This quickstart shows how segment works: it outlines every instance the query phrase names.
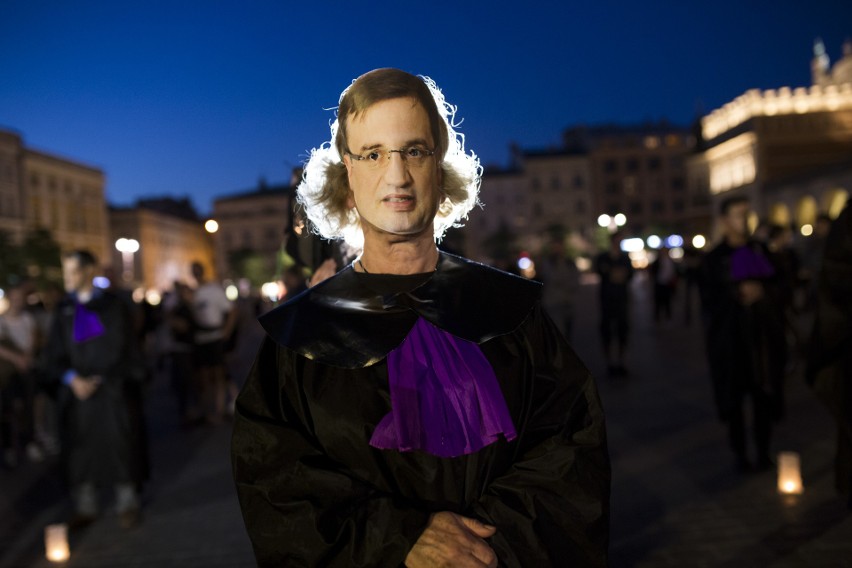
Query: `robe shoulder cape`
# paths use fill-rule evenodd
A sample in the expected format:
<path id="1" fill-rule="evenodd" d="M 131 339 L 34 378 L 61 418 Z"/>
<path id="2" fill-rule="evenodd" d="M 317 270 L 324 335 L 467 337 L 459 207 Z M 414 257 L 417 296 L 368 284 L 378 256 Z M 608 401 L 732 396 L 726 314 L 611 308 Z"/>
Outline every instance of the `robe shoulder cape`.
<path id="1" fill-rule="evenodd" d="M 434 512 L 450 511 L 495 525 L 498 532 L 488 541 L 504 567 L 605 566 L 607 558 L 610 472 L 603 413 L 594 380 L 539 304 L 537 284 L 443 253 L 437 271 L 428 282 L 412 291 L 382 297 L 362 285 L 363 279 L 349 268 L 261 318 L 268 334 L 236 403 L 232 449 L 233 471 L 243 516 L 259 566 L 401 566 Z M 387 358 L 420 317 L 461 338 L 476 342 L 493 369 L 518 436 L 512 441 L 501 439 L 472 453 L 446 459 L 424 452 L 374 448 L 368 444 L 377 425 L 391 410 Z"/>
<path id="2" fill-rule="evenodd" d="M 259 320 L 267 332 L 276 342 L 312 360 L 343 368 L 356 368 L 371 365 L 382 359 L 402 341 L 420 316 L 442 329 L 460 338 L 477 343 L 511 332 L 527 317 L 540 294 L 540 284 L 443 252 L 436 272 L 425 284 L 410 292 L 381 296 L 364 285 L 350 265 L 332 278 L 304 292 L 289 302 L 263 315 Z"/>

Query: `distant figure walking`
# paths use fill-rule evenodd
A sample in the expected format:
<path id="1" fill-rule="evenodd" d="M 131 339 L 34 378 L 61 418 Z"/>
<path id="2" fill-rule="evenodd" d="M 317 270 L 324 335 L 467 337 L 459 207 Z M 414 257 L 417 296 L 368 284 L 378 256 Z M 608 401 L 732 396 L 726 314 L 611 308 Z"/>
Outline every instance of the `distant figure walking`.
<path id="1" fill-rule="evenodd" d="M 612 377 L 626 376 L 628 372 L 624 364 L 629 332 L 629 285 L 634 273 L 631 261 L 628 255 L 620 249 L 622 238 L 619 232 L 610 235 L 610 249 L 596 256 L 595 269 L 600 278 L 600 330 L 605 357 L 608 368 L 608 374 Z"/>
<path id="2" fill-rule="evenodd" d="M 225 352 L 225 340 L 234 332 L 237 318 L 237 313 L 234 305 L 227 297 L 221 285 L 206 279 L 204 268 L 200 263 L 194 262 L 191 266 L 192 274 L 197 283 L 193 299 L 193 316 L 195 324 L 196 365 L 202 390 L 202 407 L 207 416 L 207 420 L 212 423 L 220 423 L 225 416 L 226 411 L 228 382 L 224 356 Z"/>
<path id="3" fill-rule="evenodd" d="M 547 253 L 541 261 L 539 270 L 540 278 L 543 283 L 542 303 L 566 339 L 570 341 L 575 311 L 575 302 L 579 287 L 579 272 L 574 261 L 566 256 L 564 243 L 558 238 L 552 240 Z"/>
<path id="4" fill-rule="evenodd" d="M 783 379 L 787 353 L 782 309 L 774 294 L 775 270 L 769 261 L 764 246 L 750 239 L 748 230 L 749 202 L 743 197 L 731 197 L 721 203 L 720 220 L 724 239 L 704 257 L 700 274 L 700 289 L 704 319 L 706 348 L 717 408 L 720 418 L 727 423 L 737 469 L 742 472 L 751 470 L 754 464 L 747 458 L 744 405 L 746 397 L 751 399 L 757 470 L 765 470 L 774 466 L 770 456 L 770 440 L 773 421 L 783 415 Z"/>
<path id="5" fill-rule="evenodd" d="M 659 250 L 657 259 L 649 266 L 649 271 L 652 278 L 652 282 L 654 294 L 654 319 L 658 324 L 662 319 L 671 320 L 672 314 L 672 300 L 676 287 L 678 278 L 677 267 L 671 257 L 669 248 L 665 247 Z"/>

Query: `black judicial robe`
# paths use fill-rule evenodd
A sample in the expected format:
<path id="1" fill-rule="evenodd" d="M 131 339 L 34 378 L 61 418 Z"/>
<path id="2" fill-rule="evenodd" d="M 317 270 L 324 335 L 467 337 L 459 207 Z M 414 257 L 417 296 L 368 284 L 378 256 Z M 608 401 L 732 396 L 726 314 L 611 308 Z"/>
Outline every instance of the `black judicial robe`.
<path id="1" fill-rule="evenodd" d="M 139 483 L 147 479 L 147 460 L 141 393 L 146 371 L 136 343 L 128 310 L 122 300 L 108 291 L 99 290 L 84 307 L 96 314 L 106 332 L 80 343 L 73 340 L 75 303 L 68 297 L 59 304 L 44 354 L 46 367 L 52 381 L 59 383 L 67 370 L 74 369 L 81 376 L 101 375 L 102 383 L 92 396 L 84 401 L 78 400 L 67 386 L 62 386 L 63 414 L 61 430 L 69 484 L 73 487 L 85 482 L 108 487 L 117 483 Z"/>
<path id="2" fill-rule="evenodd" d="M 268 334 L 237 402 L 232 445 L 233 470 L 242 511 L 259 566 L 400 566 L 424 529 L 431 512 L 452 511 L 497 526 L 497 534 L 488 540 L 503 566 L 606 566 L 609 525 L 610 466 L 606 447 L 604 417 L 594 380 L 538 303 L 540 285 L 442 252 L 437 270 L 426 282 L 411 291 L 407 277 L 358 274 L 350 267 L 260 318 Z M 419 316 L 457 336 L 477 343 L 494 370 L 518 435 L 511 443 L 502 439 L 472 454 L 445 459 L 419 451 L 381 450 L 368 445 L 374 428 L 391 409 L 386 354 L 401 343 Z M 398 293 L 379 293 L 371 284 L 377 277 L 393 288 L 396 277 Z"/>

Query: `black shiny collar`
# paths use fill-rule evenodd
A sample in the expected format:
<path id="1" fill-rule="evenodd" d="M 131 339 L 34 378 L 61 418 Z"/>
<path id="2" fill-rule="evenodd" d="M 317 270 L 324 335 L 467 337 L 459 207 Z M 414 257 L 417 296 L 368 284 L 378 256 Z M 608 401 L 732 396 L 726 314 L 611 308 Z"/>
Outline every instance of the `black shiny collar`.
<path id="1" fill-rule="evenodd" d="M 410 291 L 382 296 L 370 289 L 354 270 L 351 264 L 332 277 L 260 317 L 259 321 L 270 336 L 278 343 L 310 359 L 333 366 L 347 368 L 365 367 L 381 360 L 403 340 L 419 316 L 457 337 L 478 343 L 509 333 L 519 326 L 529 313 L 540 294 L 540 284 L 441 251 L 437 271 L 425 283 Z"/>

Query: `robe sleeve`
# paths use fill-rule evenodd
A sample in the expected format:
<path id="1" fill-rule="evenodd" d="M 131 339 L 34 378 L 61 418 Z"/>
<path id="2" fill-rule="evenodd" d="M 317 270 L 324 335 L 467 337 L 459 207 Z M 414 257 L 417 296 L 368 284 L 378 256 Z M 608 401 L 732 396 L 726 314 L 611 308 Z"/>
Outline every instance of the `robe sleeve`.
<path id="1" fill-rule="evenodd" d="M 302 358 L 277 345 L 267 336 L 237 402 L 232 445 L 232 466 L 243 516 L 259 566 L 311 567 L 316 566 L 399 566 L 426 526 L 429 514 L 410 506 L 399 498 L 379 490 L 358 478 L 352 471 L 328 457 L 312 432 L 312 418 L 299 385 Z"/>
<path id="2" fill-rule="evenodd" d="M 606 566 L 609 531 L 610 466 L 607 449 L 603 411 L 595 384 L 589 372 L 543 312 L 536 310 L 527 340 L 532 368 L 524 379 L 531 381 L 529 409 L 519 427 L 518 451 L 514 462 L 504 474 L 492 481 L 469 513 L 497 527 L 497 533 L 489 540 L 503 566 Z"/>

